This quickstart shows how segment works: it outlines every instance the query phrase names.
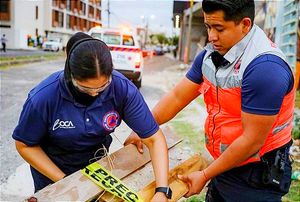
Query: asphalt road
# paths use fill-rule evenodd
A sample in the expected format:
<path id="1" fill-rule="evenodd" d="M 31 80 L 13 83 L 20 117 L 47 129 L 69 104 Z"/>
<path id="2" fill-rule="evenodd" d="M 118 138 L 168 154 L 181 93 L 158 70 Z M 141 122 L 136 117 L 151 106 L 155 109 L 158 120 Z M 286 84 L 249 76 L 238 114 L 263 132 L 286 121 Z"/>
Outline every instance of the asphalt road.
<path id="1" fill-rule="evenodd" d="M 0 152 L 1 162 L 0 167 L 1 171 L 0 178 L 0 188 L 5 189 L 7 183 L 10 184 L 11 191 L 9 190 L 1 190 L 1 195 L 0 200 L 12 200 L 16 199 L 15 195 L 23 195 L 17 191 L 22 192 L 23 189 L 14 189 L 14 185 L 29 186 L 33 186 L 27 184 L 26 179 L 21 182 L 21 179 L 12 176 L 18 174 L 18 172 L 24 173 L 24 161 L 17 152 L 11 135 L 17 123 L 23 104 L 26 99 L 28 93 L 34 86 L 53 72 L 63 69 L 64 63 L 63 59 L 56 61 L 28 64 L 18 67 L 16 67 L 1 71 L 1 106 L 0 123 L 1 131 Z M 175 66 L 179 66 L 179 62 L 167 56 L 158 56 L 145 59 L 145 66 L 142 87 L 140 90 L 148 104 L 149 108 L 152 108 L 165 92 L 169 83 L 166 79 L 166 70 Z M 122 126 L 116 133 L 128 134 L 128 130 L 127 126 Z M 122 146 L 118 140 L 114 140 L 116 145 Z M 121 143 L 126 137 L 124 136 L 120 138 Z M 115 146 L 112 151 L 118 149 Z M 22 183 L 26 183 L 26 185 L 22 185 Z"/>

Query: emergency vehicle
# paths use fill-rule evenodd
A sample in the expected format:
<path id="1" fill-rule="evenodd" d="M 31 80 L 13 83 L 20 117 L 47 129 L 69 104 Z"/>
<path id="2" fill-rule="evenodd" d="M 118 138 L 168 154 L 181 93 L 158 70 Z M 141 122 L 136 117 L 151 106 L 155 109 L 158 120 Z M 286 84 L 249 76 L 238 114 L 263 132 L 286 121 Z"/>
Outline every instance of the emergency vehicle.
<path id="1" fill-rule="evenodd" d="M 143 69 L 144 64 L 143 59 L 142 52 L 140 48 L 135 35 L 131 32 L 120 29 L 116 29 L 97 27 L 93 27 L 95 28 L 91 28 L 88 34 L 95 38 L 99 39 L 103 41 L 107 44 L 110 49 L 113 61 L 114 69 L 120 72 L 135 84 L 137 88 L 141 88 Z"/>

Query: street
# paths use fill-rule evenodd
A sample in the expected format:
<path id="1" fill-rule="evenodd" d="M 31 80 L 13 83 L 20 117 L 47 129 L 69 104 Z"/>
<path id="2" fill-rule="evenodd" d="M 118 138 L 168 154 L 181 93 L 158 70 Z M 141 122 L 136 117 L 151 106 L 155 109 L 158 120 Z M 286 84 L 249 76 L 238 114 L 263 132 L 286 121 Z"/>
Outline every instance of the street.
<path id="1" fill-rule="evenodd" d="M 33 186 L 28 164 L 23 160 L 17 152 L 11 135 L 17 123 L 24 102 L 30 89 L 53 72 L 64 69 L 64 60 L 55 61 L 38 63 L 16 67 L 1 71 L 1 108 L 2 112 L 0 116 L 1 118 L 1 141 L 0 145 L 1 157 L 1 183 L 0 187 L 1 193 L 1 200 L 18 200 L 33 193 Z M 146 101 L 150 109 L 151 109 L 167 90 L 171 87 L 184 75 L 186 70 L 179 70 L 180 62 L 176 61 L 170 56 L 158 56 L 151 58 L 145 58 L 145 66 L 142 87 L 140 90 Z M 113 152 L 121 147 L 123 142 L 130 133 L 130 129 L 123 122 L 113 135 L 113 141 L 110 152 Z"/>

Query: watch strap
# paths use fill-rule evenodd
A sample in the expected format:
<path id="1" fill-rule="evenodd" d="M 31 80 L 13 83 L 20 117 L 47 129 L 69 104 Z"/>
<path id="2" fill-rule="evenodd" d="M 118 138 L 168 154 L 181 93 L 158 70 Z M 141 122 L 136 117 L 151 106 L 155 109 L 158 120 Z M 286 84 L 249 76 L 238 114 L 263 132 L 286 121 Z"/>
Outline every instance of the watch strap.
<path id="1" fill-rule="evenodd" d="M 171 191 L 170 187 L 158 187 L 155 189 L 155 193 L 160 192 L 164 193 L 168 199 L 171 199 L 172 197 L 172 189 Z"/>

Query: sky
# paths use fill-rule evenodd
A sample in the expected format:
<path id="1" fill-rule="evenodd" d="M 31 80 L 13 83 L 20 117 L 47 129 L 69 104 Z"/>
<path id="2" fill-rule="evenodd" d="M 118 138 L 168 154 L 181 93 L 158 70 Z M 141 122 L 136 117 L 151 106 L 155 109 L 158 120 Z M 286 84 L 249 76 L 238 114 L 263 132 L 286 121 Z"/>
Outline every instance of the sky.
<path id="1" fill-rule="evenodd" d="M 131 26 L 136 27 L 145 27 L 148 20 L 148 25 L 150 32 L 155 33 L 164 33 L 168 36 L 171 36 L 175 34 L 175 30 L 173 28 L 172 16 L 173 14 L 173 0 L 109 0 L 111 13 L 110 18 L 110 27 L 119 27 L 123 25 Z M 107 4 L 108 0 L 102 0 L 102 23 L 104 27 L 107 27 L 108 22 L 107 9 Z M 141 16 L 145 16 L 143 20 Z"/>

